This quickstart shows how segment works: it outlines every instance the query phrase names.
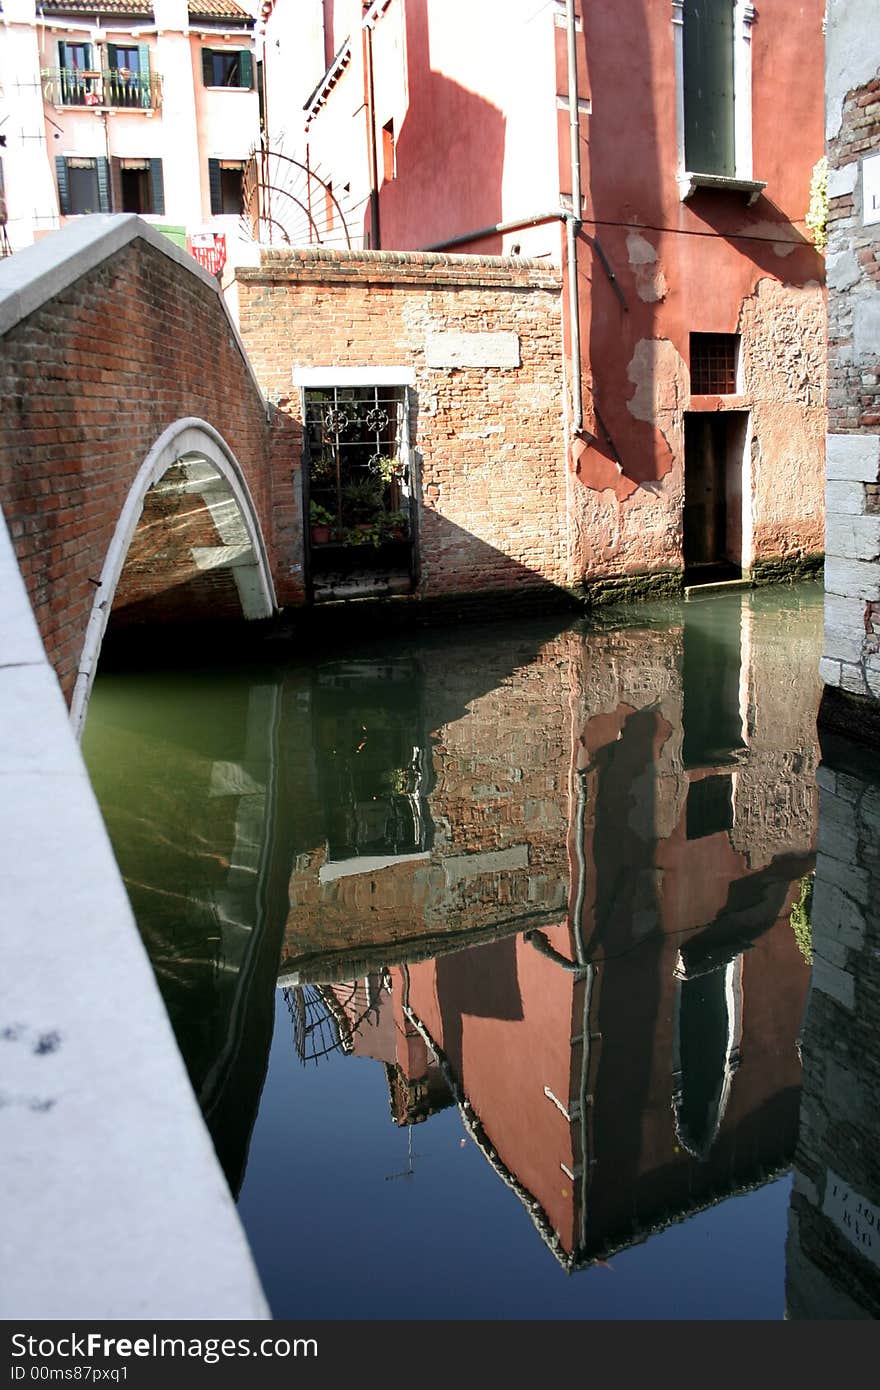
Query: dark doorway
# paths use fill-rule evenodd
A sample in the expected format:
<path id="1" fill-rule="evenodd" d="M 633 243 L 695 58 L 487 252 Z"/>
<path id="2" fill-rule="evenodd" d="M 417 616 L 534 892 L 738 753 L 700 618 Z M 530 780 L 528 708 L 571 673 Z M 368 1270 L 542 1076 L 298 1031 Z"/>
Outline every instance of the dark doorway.
<path id="1" fill-rule="evenodd" d="M 748 413 L 741 411 L 685 412 L 685 474 L 684 553 L 686 581 L 695 582 L 742 577 L 742 484 Z"/>
<path id="2" fill-rule="evenodd" d="M 411 591 L 415 581 L 415 545 L 412 485 L 407 444 L 407 396 L 403 386 L 325 387 L 305 390 L 306 464 L 304 471 L 304 502 L 309 521 L 307 553 L 309 590 L 315 602 Z"/>

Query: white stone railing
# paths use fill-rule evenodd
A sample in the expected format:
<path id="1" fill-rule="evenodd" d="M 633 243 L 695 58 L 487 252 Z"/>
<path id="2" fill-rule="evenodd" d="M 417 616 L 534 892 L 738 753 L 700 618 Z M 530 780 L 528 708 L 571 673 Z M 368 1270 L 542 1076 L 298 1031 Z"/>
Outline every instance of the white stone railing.
<path id="1" fill-rule="evenodd" d="M 0 1283 L 0 1317 L 7 1319 L 265 1319 L 270 1315 L 238 1216 L 197 1105 L 127 899 L 58 683 L 45 654 L 5 523 L 0 513 L 0 915 L 5 965 L 0 980 L 0 1043 L 3 1059 L 3 1279 Z"/>

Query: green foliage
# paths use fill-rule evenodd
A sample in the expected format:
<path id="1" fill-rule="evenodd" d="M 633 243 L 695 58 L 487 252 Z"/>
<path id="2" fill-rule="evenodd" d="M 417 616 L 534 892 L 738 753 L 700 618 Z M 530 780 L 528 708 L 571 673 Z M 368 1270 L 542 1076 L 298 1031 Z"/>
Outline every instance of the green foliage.
<path id="1" fill-rule="evenodd" d="M 792 908 L 790 920 L 800 952 L 808 964 L 812 964 L 812 935 L 811 916 L 814 876 L 811 872 L 801 879 L 799 900 Z"/>
<path id="2" fill-rule="evenodd" d="M 818 250 L 823 251 L 827 245 L 828 190 L 828 158 L 822 157 L 813 168 L 810 189 L 810 204 L 805 218 L 806 224 L 812 235 L 814 244 Z"/>
<path id="3" fill-rule="evenodd" d="M 310 504 L 310 522 L 314 525 L 318 525 L 335 526 L 335 515 L 327 509 L 316 502 L 312 501 Z"/>

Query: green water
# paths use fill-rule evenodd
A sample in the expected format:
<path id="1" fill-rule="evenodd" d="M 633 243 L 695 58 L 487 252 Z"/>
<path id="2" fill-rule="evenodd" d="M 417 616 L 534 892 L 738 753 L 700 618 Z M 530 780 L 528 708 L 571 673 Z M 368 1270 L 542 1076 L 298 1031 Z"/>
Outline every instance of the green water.
<path id="1" fill-rule="evenodd" d="M 788 1171 L 797 1132 L 800 1066 L 796 1045 L 810 975 L 788 919 L 814 858 L 821 589 L 808 585 L 611 612 L 563 627 L 550 619 L 356 641 L 235 669 L 124 671 L 97 678 L 83 747 L 132 904 L 192 1080 L 277 1317 L 782 1317 Z"/>

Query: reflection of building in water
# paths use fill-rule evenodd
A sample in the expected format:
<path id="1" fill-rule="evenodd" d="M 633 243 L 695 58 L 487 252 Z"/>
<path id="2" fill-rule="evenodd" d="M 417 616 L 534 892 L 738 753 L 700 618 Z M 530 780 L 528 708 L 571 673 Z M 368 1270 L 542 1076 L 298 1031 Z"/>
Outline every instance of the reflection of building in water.
<path id="1" fill-rule="evenodd" d="M 787 1251 L 787 1303 L 790 1318 L 848 1319 L 880 1316 L 880 1059 L 876 1043 L 880 1021 L 880 762 L 863 748 L 857 750 L 830 738 L 823 739 L 824 762 L 820 769 L 819 838 L 812 911 L 813 982 L 803 1035 L 803 1088 Z"/>
<path id="2" fill-rule="evenodd" d="M 683 624 L 659 609 L 638 615 L 639 628 L 565 632 L 490 693 L 470 700 L 467 716 L 441 724 L 431 716 L 458 678 L 448 655 L 426 674 L 422 710 L 433 735 L 424 816 L 433 836 L 422 852 L 383 862 L 349 859 L 340 875 L 325 851 L 301 857 L 292 884 L 292 912 L 285 941 L 287 982 L 339 980 L 355 959 L 363 971 L 385 959 L 389 989 L 377 1004 L 384 1022 L 359 1044 L 389 1067 L 393 1114 L 407 1123 L 431 1113 L 442 1075 L 471 1136 L 506 1183 L 515 1190 L 559 1259 L 570 1268 L 770 1176 L 790 1163 L 796 1135 L 800 1069 L 796 1046 L 809 974 L 788 921 L 803 878 L 812 866 L 817 681 L 812 664 L 820 606 L 792 596 L 789 612 L 765 620 L 761 596 L 688 606 Z M 456 951 L 464 938 L 484 944 Z"/>

